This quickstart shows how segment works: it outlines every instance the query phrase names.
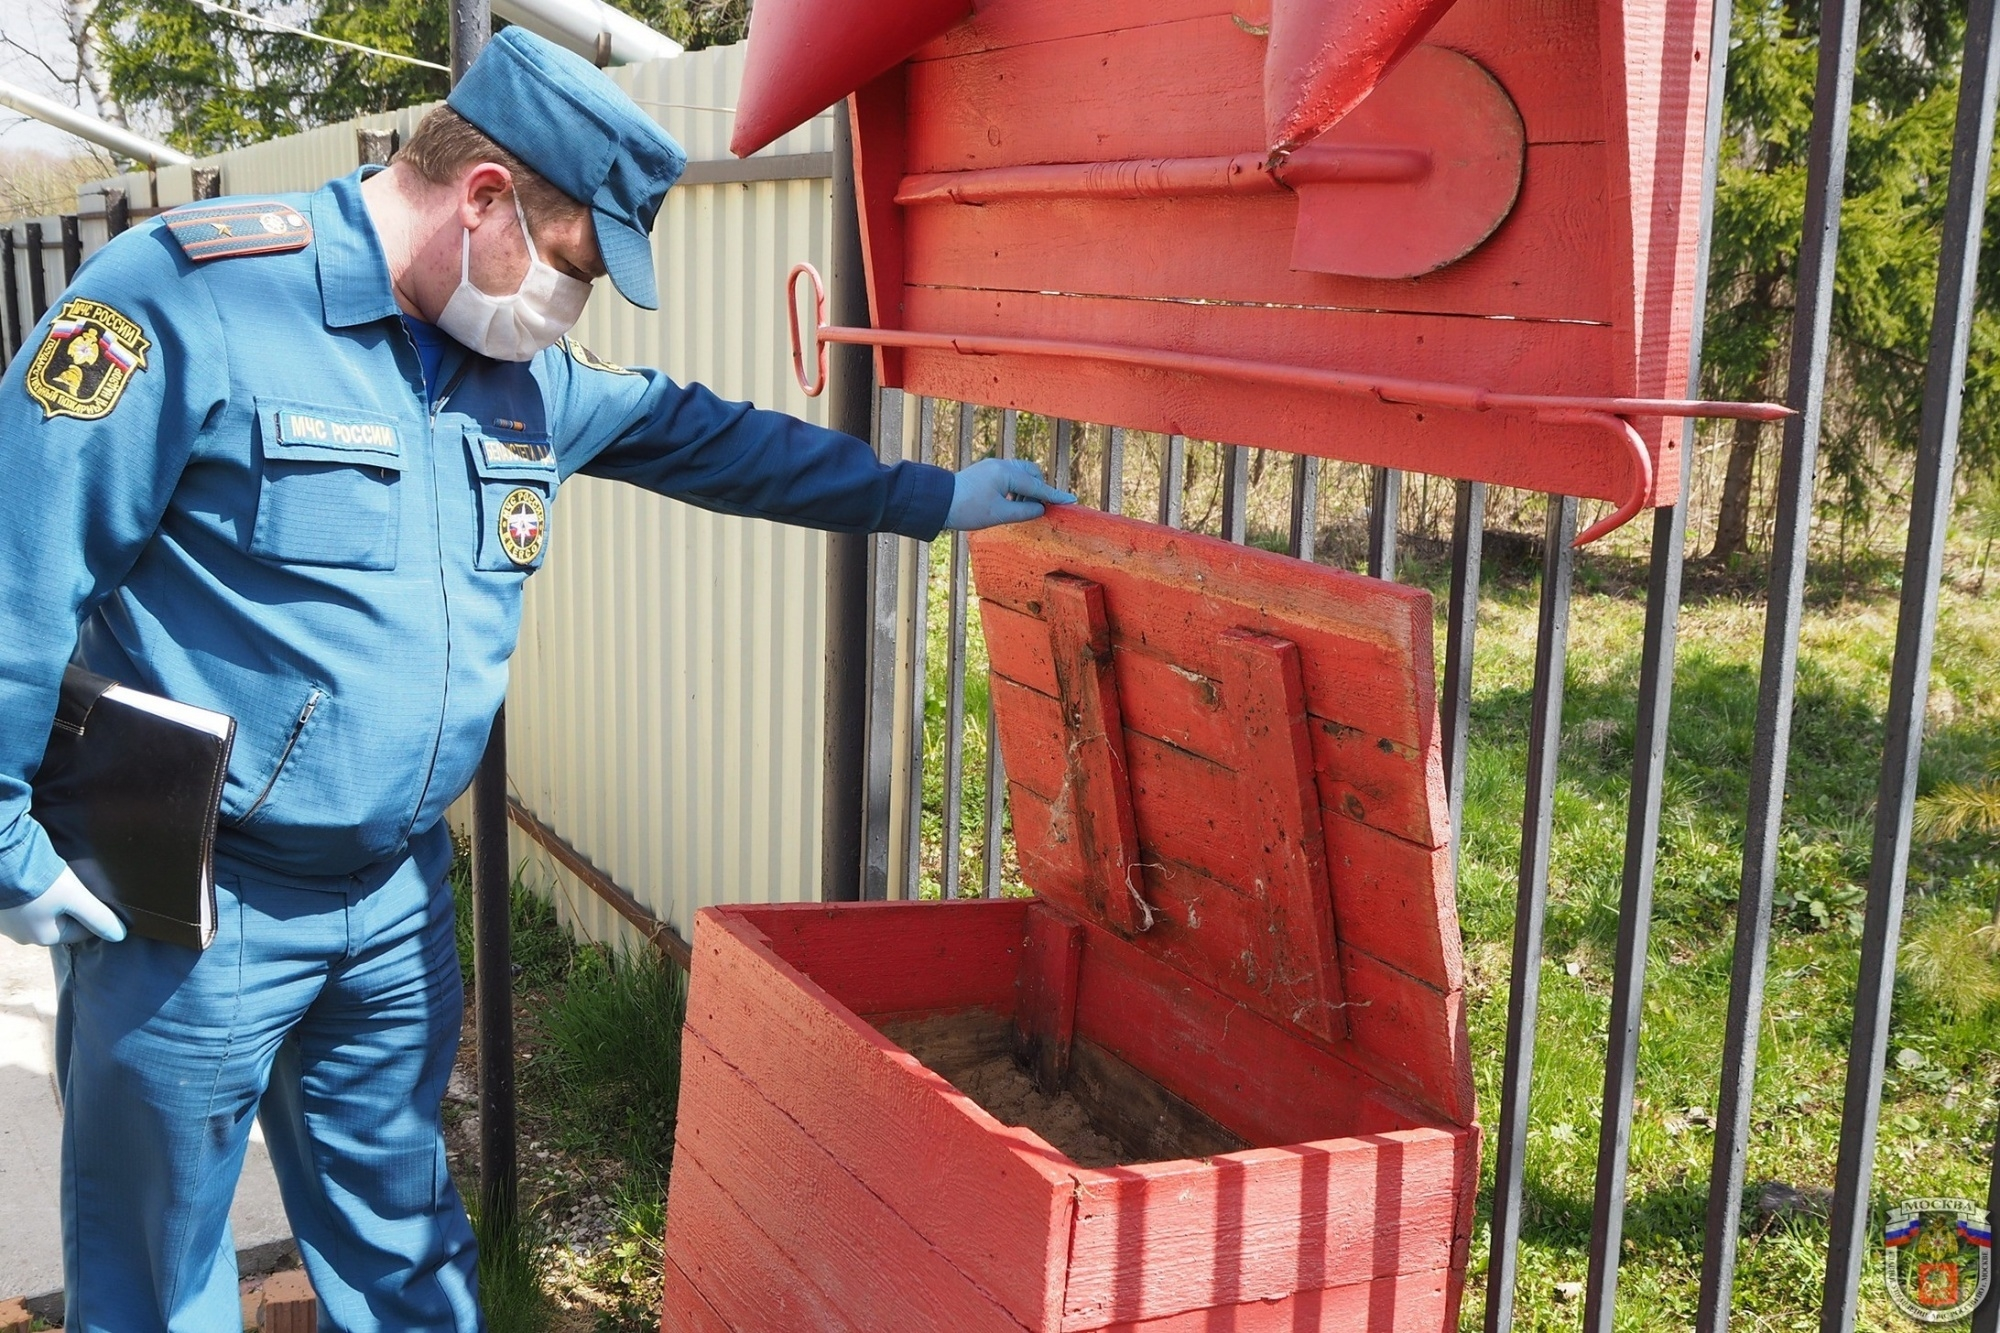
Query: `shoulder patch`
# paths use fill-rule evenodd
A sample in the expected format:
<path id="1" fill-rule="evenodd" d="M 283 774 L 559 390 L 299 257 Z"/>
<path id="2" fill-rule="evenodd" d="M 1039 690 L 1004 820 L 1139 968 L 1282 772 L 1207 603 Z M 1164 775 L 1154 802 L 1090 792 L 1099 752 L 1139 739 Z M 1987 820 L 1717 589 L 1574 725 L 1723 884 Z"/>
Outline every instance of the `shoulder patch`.
<path id="1" fill-rule="evenodd" d="M 151 343 L 137 323 L 112 306 L 92 299 L 70 299 L 61 309 L 29 363 L 25 378 L 26 392 L 42 407 L 45 421 L 60 415 L 88 421 L 104 418 L 115 408 L 132 376 L 145 370 Z"/>
<path id="2" fill-rule="evenodd" d="M 584 367 L 606 373 L 622 375 L 634 375 L 638 373 L 623 366 L 608 361 L 566 335 L 560 340 L 573 360 Z"/>
<path id="3" fill-rule="evenodd" d="M 306 247 L 314 236 L 309 220 L 297 210 L 274 200 L 233 199 L 178 207 L 165 214 L 165 224 L 186 255 L 197 262 L 223 258 L 291 251 Z"/>

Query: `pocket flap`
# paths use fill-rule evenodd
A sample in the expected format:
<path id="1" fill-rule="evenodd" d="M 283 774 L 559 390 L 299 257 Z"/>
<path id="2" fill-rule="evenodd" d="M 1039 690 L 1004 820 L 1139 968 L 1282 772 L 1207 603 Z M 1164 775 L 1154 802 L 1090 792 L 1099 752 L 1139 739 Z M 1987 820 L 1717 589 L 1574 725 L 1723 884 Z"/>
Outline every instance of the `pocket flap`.
<path id="1" fill-rule="evenodd" d="M 402 438 L 394 417 L 353 409 L 301 404 L 259 397 L 257 401 L 263 452 L 266 459 L 360 465 L 401 472 L 404 468 Z"/>
<path id="2" fill-rule="evenodd" d="M 465 430 L 465 441 L 475 469 L 480 476 L 495 479 L 529 479 L 553 485 L 557 472 L 555 454 L 548 435 L 532 433 L 504 434 L 469 425 Z"/>

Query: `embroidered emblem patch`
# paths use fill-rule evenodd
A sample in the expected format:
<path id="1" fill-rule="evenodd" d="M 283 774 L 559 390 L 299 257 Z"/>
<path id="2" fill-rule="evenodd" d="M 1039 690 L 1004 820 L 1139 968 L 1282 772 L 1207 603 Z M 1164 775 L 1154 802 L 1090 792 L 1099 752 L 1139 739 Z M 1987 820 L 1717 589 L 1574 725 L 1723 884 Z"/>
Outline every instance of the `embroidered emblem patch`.
<path id="1" fill-rule="evenodd" d="M 540 495 L 530 488 L 516 488 L 508 493 L 501 503 L 498 521 L 498 538 L 504 552 L 516 565 L 532 564 L 542 553 L 546 532 L 546 506 Z"/>
<path id="2" fill-rule="evenodd" d="M 1920 1323 L 1948 1323 L 1967 1318 L 1991 1285 L 1991 1235 L 1986 1211 L 1971 1200 L 1952 1198 L 1915 1198 L 1888 1210 L 1884 1238 L 1884 1277 L 1892 1303 L 1906 1316 Z"/>
<path id="3" fill-rule="evenodd" d="M 623 375 L 633 375 L 637 372 L 604 359 L 583 345 L 565 336 L 562 341 L 573 360 L 584 367 L 607 373 Z"/>
<path id="4" fill-rule="evenodd" d="M 133 375 L 147 368 L 146 354 L 152 345 L 137 323 L 106 303 L 80 298 L 67 301 L 28 366 L 25 381 L 27 392 L 44 410 L 44 421 L 62 415 L 82 420 L 100 420 L 115 408 Z"/>

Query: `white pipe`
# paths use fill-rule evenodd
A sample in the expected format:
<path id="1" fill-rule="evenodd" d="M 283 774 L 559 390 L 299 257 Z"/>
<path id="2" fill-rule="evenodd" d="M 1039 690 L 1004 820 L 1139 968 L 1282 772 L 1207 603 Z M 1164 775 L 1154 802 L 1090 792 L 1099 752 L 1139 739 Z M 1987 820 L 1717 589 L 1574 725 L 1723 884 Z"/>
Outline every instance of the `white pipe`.
<path id="1" fill-rule="evenodd" d="M 194 158 L 173 148 L 157 143 L 74 108 L 27 90 L 15 84 L 0 79 L 0 103 L 131 159 L 154 166 L 193 164 Z"/>
<path id="2" fill-rule="evenodd" d="M 683 46 L 601 0 L 491 0 L 491 13 L 511 23 L 518 23 L 543 37 L 594 61 L 598 60 L 600 33 L 607 39 L 606 64 L 628 64 L 683 55 Z"/>

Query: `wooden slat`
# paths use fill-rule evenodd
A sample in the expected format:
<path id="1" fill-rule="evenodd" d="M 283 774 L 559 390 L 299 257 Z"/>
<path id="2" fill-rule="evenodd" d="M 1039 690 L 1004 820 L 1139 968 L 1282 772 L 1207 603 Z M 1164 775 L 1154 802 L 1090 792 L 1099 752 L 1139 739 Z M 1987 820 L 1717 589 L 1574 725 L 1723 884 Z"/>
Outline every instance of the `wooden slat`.
<path id="1" fill-rule="evenodd" d="M 1062 737 L 1065 765 L 1057 804 L 1069 814 L 1061 836 L 1076 836 L 1085 871 L 1086 911 L 1123 935 L 1137 934 L 1148 925 L 1136 869 L 1139 859 L 1132 786 L 1118 686 L 1112 667 L 1109 628 L 1101 586 L 1057 572 L 1044 576 L 1041 601 L 1057 675 L 1060 704 L 1057 734 Z"/>
<path id="2" fill-rule="evenodd" d="M 1466 1132 L 1423 1129 L 1177 1162 L 1083 1172 L 1064 1310 L 1064 1329 L 1087 1329 L 1288 1296 L 1301 1290 L 1349 1285 L 1406 1273 L 1438 1274 L 1449 1268 L 1463 1158 L 1475 1150 L 1476 1137 Z"/>
<path id="3" fill-rule="evenodd" d="M 1055 1326 L 1073 1204 L 1068 1163 L 1027 1131 L 1003 1126 L 773 953 L 755 925 L 771 908 L 708 909 L 697 914 L 687 1025 L 879 1198 L 1021 1322 L 1043 1328 Z M 992 900 L 959 906 L 925 905 L 944 929 L 962 911 L 983 911 L 1008 922 L 1019 938 L 1028 904 L 1018 900 Z M 910 1170 L 910 1144 L 923 1143 L 931 1168 L 920 1174 Z M 893 904 L 851 904 L 840 910 L 857 918 Z"/>
<path id="4" fill-rule="evenodd" d="M 1109 161 L 1149 157 L 1226 155 L 1254 149 L 1263 141 L 1262 80 L 1264 42 L 1240 28 L 1226 13 L 1137 28 L 1063 38 L 909 65 L 910 126 L 908 148 L 910 174 L 1050 162 Z"/>
<path id="5" fill-rule="evenodd" d="M 1341 958 L 1355 1058 L 1389 1088 L 1429 1107 L 1438 1118 L 1453 1124 L 1469 1123 L 1475 1115 L 1463 992 L 1442 992 L 1358 949 L 1342 947 Z"/>
<path id="6" fill-rule="evenodd" d="M 866 1326 L 852 1323 L 779 1251 L 697 1161 L 676 1160 L 670 1181 L 666 1251 L 667 1263 L 679 1268 L 712 1309 L 735 1333 L 787 1333 L 808 1327 L 818 1333 L 872 1333 Z"/>
<path id="7" fill-rule="evenodd" d="M 1435 685 L 1430 638 L 1431 598 L 1424 590 L 1377 581 L 1325 567 L 1310 567 L 1283 556 L 1129 519 L 1065 508 L 1036 523 L 974 534 L 970 545 L 983 611 L 991 602 L 1032 617 L 1040 612 L 1042 578 L 1051 569 L 1085 570 L 1103 588 L 1114 640 L 1218 682 L 1228 671 L 1216 638 L 1221 629 L 1245 629 L 1291 639 L 1300 647 L 1310 712 L 1396 744 L 1428 751 L 1435 735 Z M 1442 791 L 1441 763 L 1435 785 Z"/>
<path id="8" fill-rule="evenodd" d="M 1073 0 L 1011 0 L 1004 4 L 977 4 L 971 16 L 919 50 L 912 59 L 931 60 L 1030 43 L 1207 16 L 1226 15 L 1233 12 L 1231 0 L 1130 0 L 1122 4 L 1077 5 Z"/>
<path id="9" fill-rule="evenodd" d="M 1028 913 L 1017 984 L 1019 999 L 1014 1015 L 1018 1050 L 1043 1093 L 1052 1095 L 1062 1089 L 1068 1080 L 1075 1025 L 1078 980 L 1083 944 L 1083 930 L 1074 919 L 1038 907 Z"/>
<path id="10" fill-rule="evenodd" d="M 776 904 L 758 915 L 757 923 L 771 950 L 859 1015 L 981 1007 L 1005 1010 L 1012 1006 L 1021 946 L 1020 926 L 1005 913 L 960 911 L 967 903 L 897 902 L 855 915 L 846 908 L 815 904 Z"/>
<path id="11" fill-rule="evenodd" d="M 674 1171 L 692 1161 L 755 1222 L 766 1241 L 853 1326 L 882 1333 L 927 1333 L 944 1328 L 974 1333 L 1019 1333 L 1024 1327 L 780 1110 L 698 1036 L 686 1044 Z M 756 1263 L 755 1256 L 741 1255 L 737 1263 Z"/>
<path id="12" fill-rule="evenodd" d="M 1221 636 L 1225 654 L 1235 659 L 1235 669 L 1226 676 L 1227 704 L 1239 731 L 1235 811 L 1239 835 L 1253 862 L 1249 896 L 1260 902 L 1270 941 L 1266 954 L 1280 1010 L 1294 1022 L 1331 1040 L 1347 1036 L 1320 806 L 1297 645 L 1285 639 L 1232 629 Z"/>
<path id="13" fill-rule="evenodd" d="M 1443 845 L 1447 832 L 1425 774 L 1425 757 L 1411 745 L 1327 717 L 1313 716 L 1311 736 L 1322 804 L 1332 812 L 1426 846 Z M 1114 665 L 1127 729 L 1213 762 L 1227 764 L 1235 746 L 1234 724 L 1222 704 L 1222 682 L 1123 643 L 1114 625 Z M 983 604 L 990 660 L 999 680 L 991 688 L 1007 693 L 1025 686 L 1053 700 L 1055 689 L 1044 627 L 1034 619 L 988 598 Z M 1343 695 L 1322 706 L 1346 709 L 1349 702 Z"/>
<path id="14" fill-rule="evenodd" d="M 662 1333 L 733 1333 L 731 1327 L 714 1309 L 675 1262 L 669 1259 L 663 1262 L 663 1292 Z"/>
<path id="15" fill-rule="evenodd" d="M 1250 303 L 1276 302 L 1323 307 L 1320 322 L 1375 326 L 1374 311 L 1617 322 L 1623 315 L 1604 243 L 1609 233 L 1603 145 L 1566 143 L 1531 147 L 1516 207 L 1491 239 L 1461 261 L 1413 279 L 1375 280 L 1293 270 L 1290 256 L 1300 208 L 1295 194 L 1131 200 L 1016 199 L 974 206 L 931 204 L 906 208 L 910 284 L 956 288 Z M 1394 186 L 1347 187 L 1355 209 L 1395 206 Z M 1125 263 L 1106 263 L 1105 235 L 1118 235 Z"/>
<path id="16" fill-rule="evenodd" d="M 1094 929 L 1087 937 L 1080 983 L 1077 1036 L 1098 1044 L 1190 1102 L 1249 1144 L 1292 1144 L 1439 1122 L 1437 1111 L 1391 1089 L 1363 1065 L 1352 1044 L 1321 1045 L 1164 962 L 1136 950 L 1115 948 L 1115 936 Z"/>
<path id="17" fill-rule="evenodd" d="M 1298 1333 L 1302 1330 L 1338 1330 L 1342 1333 L 1431 1333 L 1458 1328 L 1455 1316 L 1458 1281 L 1441 1269 L 1322 1290 L 1301 1292 L 1275 1301 L 1257 1301 L 1105 1326 L 1105 1333 Z"/>

